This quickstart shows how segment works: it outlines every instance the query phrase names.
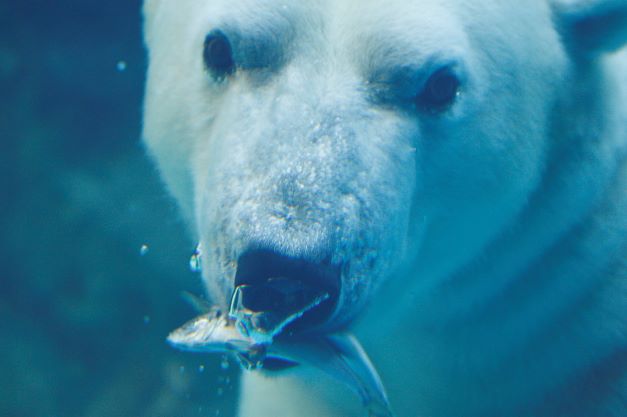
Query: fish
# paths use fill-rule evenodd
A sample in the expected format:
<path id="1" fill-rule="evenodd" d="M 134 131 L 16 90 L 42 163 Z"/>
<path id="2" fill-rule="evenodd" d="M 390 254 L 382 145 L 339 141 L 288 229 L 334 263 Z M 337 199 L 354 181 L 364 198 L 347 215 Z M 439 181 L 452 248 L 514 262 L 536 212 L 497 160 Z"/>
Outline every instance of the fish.
<path id="1" fill-rule="evenodd" d="M 347 332 L 340 332 L 318 335 L 308 335 L 286 334 L 278 338 L 266 338 L 256 339 L 241 321 L 240 317 L 248 317 L 247 313 L 227 314 L 218 307 L 213 305 L 207 312 L 189 321 L 169 334 L 167 341 L 174 347 L 181 350 L 206 353 L 233 354 L 244 368 L 250 370 L 259 370 L 264 368 L 264 363 L 269 360 L 277 360 L 290 366 L 307 365 L 315 367 L 346 386 L 357 394 L 369 417 L 393 417 L 387 395 L 379 375 L 367 354 L 355 336 Z M 286 323 L 278 323 L 278 327 L 284 328 Z"/>

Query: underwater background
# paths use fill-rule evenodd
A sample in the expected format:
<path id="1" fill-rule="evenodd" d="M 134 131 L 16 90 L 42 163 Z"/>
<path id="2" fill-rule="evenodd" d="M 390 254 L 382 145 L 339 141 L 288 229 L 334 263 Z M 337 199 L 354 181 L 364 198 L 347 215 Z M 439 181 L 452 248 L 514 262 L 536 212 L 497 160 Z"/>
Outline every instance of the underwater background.
<path id="1" fill-rule="evenodd" d="M 178 352 L 165 343 L 166 334 L 197 314 L 181 297 L 182 290 L 201 295 L 200 277 L 190 271 L 188 261 L 193 248 L 172 200 L 165 192 L 156 171 L 145 154 L 140 138 L 143 88 L 146 59 L 141 37 L 141 0 L 0 0 L 0 271 L 0 417 L 207 416 L 233 416 L 237 382 L 236 367 L 221 357 Z"/>

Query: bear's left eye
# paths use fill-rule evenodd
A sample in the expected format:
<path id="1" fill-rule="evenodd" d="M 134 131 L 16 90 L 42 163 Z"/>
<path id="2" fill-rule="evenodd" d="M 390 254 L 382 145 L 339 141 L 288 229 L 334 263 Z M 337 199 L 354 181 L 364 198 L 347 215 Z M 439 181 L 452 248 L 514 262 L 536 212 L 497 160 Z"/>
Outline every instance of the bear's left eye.
<path id="1" fill-rule="evenodd" d="M 449 108 L 458 96 L 461 82 L 452 69 L 448 68 L 442 68 L 433 73 L 427 81 L 422 91 L 417 97 L 417 106 L 421 109 L 435 113 L 439 113 Z"/>
<path id="2" fill-rule="evenodd" d="M 231 45 L 228 39 L 224 33 L 218 30 L 216 30 L 207 35 L 204 42 L 203 53 L 203 58 L 206 69 L 210 72 L 214 79 L 221 80 L 235 71 L 235 65 L 233 57 Z"/>

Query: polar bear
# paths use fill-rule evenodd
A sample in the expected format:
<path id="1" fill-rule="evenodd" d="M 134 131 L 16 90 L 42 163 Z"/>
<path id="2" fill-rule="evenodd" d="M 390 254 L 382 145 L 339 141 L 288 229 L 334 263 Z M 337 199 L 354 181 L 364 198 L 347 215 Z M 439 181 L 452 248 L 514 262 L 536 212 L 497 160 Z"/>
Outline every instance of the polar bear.
<path id="1" fill-rule="evenodd" d="M 622 46 L 627 42 L 627 0 L 529 0 L 521 3 L 490 0 L 303 0 L 296 2 L 269 0 L 145 0 L 145 38 L 149 55 L 143 136 L 195 237 L 203 246 L 203 279 L 212 301 L 225 306 L 237 284 L 258 282 L 276 273 L 305 280 L 329 294 L 329 299 L 294 323 L 295 331 L 326 333 L 349 328 L 358 335 L 380 373 L 396 414 L 401 417 L 518 416 L 624 416 L 627 411 L 627 160 L 627 60 Z M 239 410 L 240 416 L 354 416 L 362 412 L 342 386 L 305 366 L 273 371 L 244 373 Z"/>

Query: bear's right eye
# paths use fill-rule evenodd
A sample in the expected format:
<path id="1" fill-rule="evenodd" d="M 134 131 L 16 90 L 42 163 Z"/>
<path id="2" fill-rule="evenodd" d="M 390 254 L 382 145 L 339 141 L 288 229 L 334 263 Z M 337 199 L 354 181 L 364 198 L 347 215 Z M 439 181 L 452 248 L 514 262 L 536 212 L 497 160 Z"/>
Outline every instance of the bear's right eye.
<path id="1" fill-rule="evenodd" d="M 235 71 L 235 65 L 233 57 L 231 45 L 228 39 L 224 33 L 218 30 L 216 30 L 207 35 L 204 42 L 203 55 L 204 64 L 207 71 L 209 71 L 213 78 L 217 80 L 222 80 L 227 76 L 231 74 Z"/>
<path id="2" fill-rule="evenodd" d="M 432 113 L 439 113 L 450 107 L 458 96 L 460 91 L 461 83 L 459 79 L 451 68 L 446 67 L 440 69 L 431 75 L 427 81 L 424 89 L 417 98 L 417 104 L 421 109 L 426 110 Z"/>

